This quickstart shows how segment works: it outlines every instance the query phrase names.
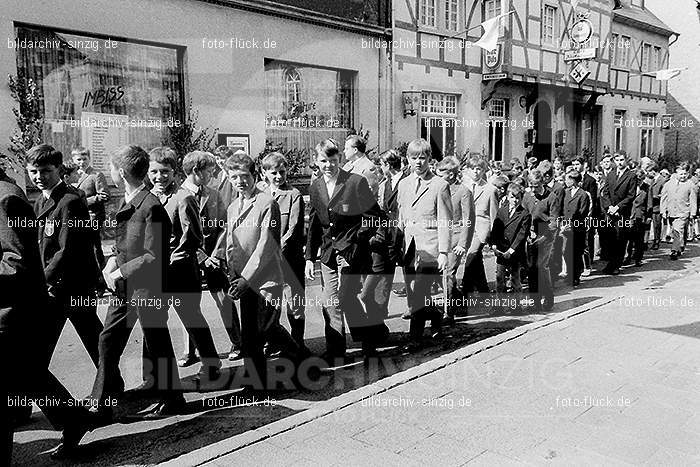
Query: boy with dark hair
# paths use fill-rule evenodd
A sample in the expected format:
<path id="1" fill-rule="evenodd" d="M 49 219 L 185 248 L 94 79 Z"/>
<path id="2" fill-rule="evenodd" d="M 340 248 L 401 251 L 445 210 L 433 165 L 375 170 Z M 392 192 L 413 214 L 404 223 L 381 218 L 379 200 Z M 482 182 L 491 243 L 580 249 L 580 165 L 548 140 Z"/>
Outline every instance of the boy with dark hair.
<path id="1" fill-rule="evenodd" d="M 637 192 L 632 205 L 631 219 L 632 223 L 630 238 L 630 243 L 632 247 L 632 258 L 636 267 L 642 266 L 642 260 L 646 245 L 645 236 L 650 227 L 653 210 L 653 200 L 649 193 L 650 186 L 653 182 L 653 176 L 649 173 L 645 173 L 642 169 L 638 169 L 636 174 L 638 179 Z"/>
<path id="2" fill-rule="evenodd" d="M 566 174 L 565 182 L 566 186 L 563 209 L 563 219 L 561 231 L 564 238 L 564 257 L 566 264 L 568 278 L 574 286 L 578 286 L 584 267 L 583 257 L 586 244 L 586 237 L 587 221 L 590 211 L 590 198 L 587 192 L 581 188 L 581 173 L 574 169 L 570 169 Z"/>
<path id="3" fill-rule="evenodd" d="M 291 330 L 291 334 L 300 349 L 305 348 L 304 340 L 305 322 L 305 287 L 304 268 L 305 264 L 303 248 L 305 243 L 304 232 L 304 203 L 301 193 L 287 182 L 287 161 L 281 153 L 274 152 L 267 155 L 262 161 L 262 169 L 266 180 L 260 184 L 260 189 L 270 196 L 279 206 L 281 218 L 281 236 L 280 245 L 282 256 L 282 268 L 284 283 L 288 285 L 290 293 L 286 293 L 286 287 L 284 291 L 284 301 Z"/>
<path id="4" fill-rule="evenodd" d="M 177 156 L 172 149 L 165 147 L 151 149 L 148 176 L 153 186 L 151 192 L 158 197 L 168 213 L 172 226 L 170 241 L 170 254 L 169 265 L 166 277 L 166 292 L 179 299 L 180 306 L 174 307 L 180 319 L 194 342 L 202 360 L 202 366 L 198 375 L 200 380 L 214 380 L 218 378 L 221 364 L 209 327 L 201 312 L 201 286 L 197 258 L 197 250 L 201 247 L 203 239 L 198 203 L 191 191 L 177 185 L 174 175 L 177 165 Z M 186 354 L 177 362 L 179 366 L 190 366 L 198 360 L 190 355 Z"/>
<path id="5" fill-rule="evenodd" d="M 119 186 L 124 186 L 125 195 L 115 215 L 116 226 L 115 255 L 108 261 L 103 273 L 108 286 L 115 290 L 118 301 L 110 305 L 107 311 L 104 330 L 100 336 L 100 362 L 90 399 L 97 404 L 98 409 L 109 416 L 111 409 L 103 404 L 109 397 L 120 395 L 124 390 L 124 382 L 119 371 L 119 362 L 137 318 L 143 331 L 144 343 L 151 358 L 144 370 L 149 386 L 144 388 L 153 392 L 160 400 L 151 413 L 154 415 L 174 414 L 184 407 L 185 401 L 182 396 L 172 343 L 167 325 L 168 311 L 167 300 L 162 302 L 164 281 L 168 265 L 168 244 L 171 233 L 171 223 L 167 213 L 159 201 L 145 186 L 144 180 L 149 168 L 149 156 L 142 148 L 135 146 L 125 146 L 115 151 L 110 157 L 111 179 Z"/>
<path id="6" fill-rule="evenodd" d="M 99 363 L 98 340 L 103 327 L 97 315 L 95 302 L 89 300 L 95 296 L 99 269 L 91 245 L 90 218 L 85 201 L 78 190 L 61 181 L 62 154 L 49 145 L 41 144 L 30 149 L 27 154 L 26 165 L 29 178 L 43 193 L 35 202 L 34 209 L 39 224 L 38 239 L 48 287 L 49 299 L 54 334 L 50 338 L 50 356 L 56 346 L 66 321 L 70 319 L 95 365 Z M 76 300 L 87 305 L 73 306 Z"/>
<path id="7" fill-rule="evenodd" d="M 228 358 L 234 360 L 240 357 L 240 324 L 236 308 L 227 293 L 229 285 L 224 265 L 219 263 L 217 258 L 213 256 L 217 240 L 225 228 L 226 218 L 226 207 L 218 191 L 208 186 L 213 176 L 213 171 L 217 166 L 214 156 L 208 152 L 194 151 L 184 157 L 182 167 L 186 175 L 182 188 L 190 191 L 197 201 L 202 228 L 203 240 L 202 245 L 197 252 L 197 262 L 204 273 L 208 289 L 219 310 L 225 328 L 231 342 Z M 185 353 L 189 359 L 195 359 L 195 343 L 186 331 L 187 336 Z"/>
<path id="8" fill-rule="evenodd" d="M 530 230 L 531 216 L 521 203 L 525 191 L 519 184 L 510 183 L 507 189 L 506 202 L 500 207 L 490 239 L 491 249 L 495 252 L 497 268 L 496 275 L 497 293 L 506 293 L 507 278 L 510 276 L 513 292 L 520 294 L 522 290 L 520 279 L 520 267 L 526 260 L 525 244 Z"/>

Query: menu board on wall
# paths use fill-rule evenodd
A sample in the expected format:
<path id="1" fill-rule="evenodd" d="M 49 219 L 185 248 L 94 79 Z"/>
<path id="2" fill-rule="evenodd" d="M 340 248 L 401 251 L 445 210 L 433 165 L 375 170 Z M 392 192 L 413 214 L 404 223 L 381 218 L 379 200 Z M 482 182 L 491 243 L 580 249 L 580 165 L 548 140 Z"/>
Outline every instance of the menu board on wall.
<path id="1" fill-rule="evenodd" d="M 129 116 L 125 115 L 109 114 L 89 112 L 83 111 L 81 117 L 81 141 L 84 148 L 90 149 L 92 166 L 97 170 L 102 172 L 109 176 L 110 169 L 109 164 L 109 156 L 112 151 L 122 146 L 129 144 L 128 125 Z"/>

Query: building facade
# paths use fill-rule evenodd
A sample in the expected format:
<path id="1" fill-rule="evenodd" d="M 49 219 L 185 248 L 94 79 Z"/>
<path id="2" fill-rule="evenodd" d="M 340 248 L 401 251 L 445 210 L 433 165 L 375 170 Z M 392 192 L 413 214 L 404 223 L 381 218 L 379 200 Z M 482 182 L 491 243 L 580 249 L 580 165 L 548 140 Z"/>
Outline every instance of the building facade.
<path id="1" fill-rule="evenodd" d="M 630 117 L 636 126 L 642 117 L 661 117 L 665 112 L 666 84 L 640 74 L 661 69 L 668 64 L 668 42 L 672 32 L 637 0 L 614 12 L 609 0 L 582 0 L 575 10 L 569 1 L 539 0 L 394 0 L 394 142 L 398 144 L 419 136 L 429 139 L 436 155 L 477 152 L 499 161 L 523 160 L 532 155 L 544 160 L 558 155 L 588 154 L 595 162 L 606 149 L 626 150 L 633 158 L 663 151 L 663 141 L 658 130 L 648 128 L 646 124 L 627 130 Z M 509 12 L 513 12 L 501 21 L 497 51 L 488 53 L 473 45 L 482 35 L 481 22 Z M 407 112 L 405 103 L 412 95 L 421 96 L 413 112 Z M 621 122 L 622 131 L 616 131 L 615 117 Z"/>
<path id="2" fill-rule="evenodd" d="M 94 166 L 105 171 L 108 151 L 122 144 L 136 144 L 148 148 L 160 145 L 169 128 L 181 124 L 191 109 L 199 113 L 198 126 L 217 129 L 219 142 L 243 149 L 255 156 L 265 147 L 266 140 L 306 152 L 325 137 L 343 138 L 352 127 L 368 129 L 375 144 L 388 144 L 384 131 L 388 118 L 379 111 L 389 107 L 388 57 L 384 48 L 362 47 L 374 40 L 386 37 L 390 11 L 386 0 L 366 0 L 315 2 L 306 0 L 267 1 L 227 0 L 90 1 L 66 0 L 54 7 L 38 8 L 35 2 L 7 0 L 0 18 L 0 29 L 8 44 L 0 48 L 0 76 L 20 74 L 36 81 L 45 119 L 44 140 L 68 154 L 75 145 L 92 149 Z M 6 85 L 0 86 L 0 145 L 6 145 L 16 124 L 12 109 L 17 106 Z"/>

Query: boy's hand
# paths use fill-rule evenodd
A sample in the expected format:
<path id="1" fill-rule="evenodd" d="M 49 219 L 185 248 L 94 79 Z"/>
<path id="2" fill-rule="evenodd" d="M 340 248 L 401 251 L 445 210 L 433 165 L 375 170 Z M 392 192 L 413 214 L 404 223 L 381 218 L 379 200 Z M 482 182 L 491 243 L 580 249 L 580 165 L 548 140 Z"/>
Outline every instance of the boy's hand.
<path id="1" fill-rule="evenodd" d="M 310 280 L 314 280 L 315 279 L 314 270 L 314 262 L 307 260 L 305 266 L 305 277 Z"/>
<path id="2" fill-rule="evenodd" d="M 453 253 L 459 257 L 460 257 L 465 254 L 466 250 L 465 248 L 459 245 L 458 245 L 454 247 L 453 252 Z"/>
<path id="3" fill-rule="evenodd" d="M 438 268 L 440 271 L 444 271 L 447 266 L 448 260 L 447 255 L 444 253 L 440 253 L 438 257 Z"/>
<path id="4" fill-rule="evenodd" d="M 108 196 L 106 192 L 102 191 L 98 191 L 96 194 L 97 199 L 100 201 L 106 201 L 108 198 Z"/>
<path id="5" fill-rule="evenodd" d="M 204 265 L 209 268 L 215 269 L 219 269 L 221 266 L 221 262 L 219 258 L 213 257 L 209 257 L 204 261 Z"/>
<path id="6" fill-rule="evenodd" d="M 240 277 L 231 282 L 231 285 L 229 289 L 229 296 L 234 300 L 239 299 L 241 296 L 249 287 L 247 282 L 244 278 Z"/>

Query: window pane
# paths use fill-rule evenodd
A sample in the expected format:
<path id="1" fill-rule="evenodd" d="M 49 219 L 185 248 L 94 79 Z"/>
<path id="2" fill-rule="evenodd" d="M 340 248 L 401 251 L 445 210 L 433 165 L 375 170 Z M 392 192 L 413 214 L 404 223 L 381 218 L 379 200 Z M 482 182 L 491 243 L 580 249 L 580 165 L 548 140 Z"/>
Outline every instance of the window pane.
<path id="1" fill-rule="evenodd" d="M 176 48 L 117 41 L 117 47 L 105 48 L 104 40 L 84 35 L 60 33 L 44 29 L 20 27 L 16 29 L 18 38 L 29 42 L 44 41 L 57 46 L 40 49 L 18 48 L 16 57 L 18 74 L 33 79 L 37 86 L 40 106 L 45 116 L 44 140 L 67 155 L 76 146 L 85 146 L 92 151 L 93 166 L 100 171 L 108 172 L 107 156 L 117 146 L 132 142 L 147 147 L 158 146 L 176 120 L 182 120 L 184 110 L 179 52 Z"/>
<path id="2" fill-rule="evenodd" d="M 437 159 L 441 159 L 443 155 L 443 147 L 444 142 L 443 135 L 443 119 L 439 118 L 430 118 L 430 141 L 432 156 Z"/>

